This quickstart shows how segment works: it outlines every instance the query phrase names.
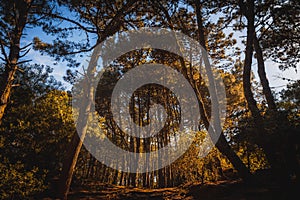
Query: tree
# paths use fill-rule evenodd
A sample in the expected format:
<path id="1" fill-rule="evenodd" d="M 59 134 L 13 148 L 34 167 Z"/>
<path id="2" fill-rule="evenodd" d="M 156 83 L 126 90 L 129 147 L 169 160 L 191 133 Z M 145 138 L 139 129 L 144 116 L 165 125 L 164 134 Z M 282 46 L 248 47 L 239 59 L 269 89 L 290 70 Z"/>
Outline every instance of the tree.
<path id="1" fill-rule="evenodd" d="M 200 45 L 206 50 L 209 48 L 215 50 L 212 46 L 207 46 L 208 40 L 205 36 L 205 31 L 207 35 L 207 32 L 203 26 L 201 6 L 201 1 L 195 1 L 186 3 L 193 6 L 196 13 L 197 26 L 193 24 L 192 19 L 188 18 L 190 19 L 189 24 L 185 27 L 180 27 L 179 29 L 185 33 L 187 33 L 199 41 Z M 246 180 L 250 180 L 251 176 L 247 168 L 235 153 L 230 147 L 226 140 L 223 132 L 222 132 L 218 141 L 216 145 L 221 152 L 230 160 L 239 172 L 242 177 Z M 199 99 L 200 113 L 205 127 L 208 130 L 210 126 L 209 119 L 203 95 L 199 92 L 200 90 L 198 84 L 188 75 L 186 67 L 183 60 L 181 60 L 183 71 L 184 75 L 187 77 L 194 89 Z M 208 59 L 205 62 L 205 69 L 208 74 L 209 80 L 208 84 L 212 86 L 213 90 L 211 97 L 215 102 L 219 102 L 217 98 L 215 88 L 215 84 L 213 79 L 212 70 L 208 65 Z M 178 24 L 172 20 L 173 19 L 169 14 L 167 10 L 161 4 L 158 8 L 162 9 L 164 15 L 168 21 L 168 25 L 173 29 L 178 29 Z M 215 57 L 225 57 L 222 51 Z M 212 132 L 213 133 L 209 133 L 213 135 L 216 133 Z M 216 43 L 211 43 L 214 45 Z"/>
<path id="2" fill-rule="evenodd" d="M 246 181 L 252 181 L 252 179 L 251 175 L 249 171 L 244 164 L 231 148 L 225 138 L 223 131 L 222 132 L 219 139 L 216 144 L 216 146 L 223 154 L 227 156 L 227 157 L 234 166 L 237 171 L 238 171 L 240 176 Z M 195 6 L 197 17 L 198 30 L 199 40 L 200 45 L 205 49 L 206 49 L 206 45 L 204 32 L 200 2 L 197 0 L 195 0 Z M 205 64 L 205 68 L 209 78 L 209 83 L 213 89 L 212 94 L 210 94 L 214 102 L 220 102 L 218 101 L 216 93 L 217 93 L 213 77 L 212 69 L 210 69 L 209 65 Z M 208 130 L 209 128 L 208 119 L 205 119 L 206 123 L 205 124 L 206 129 Z M 222 126 L 219 123 L 218 126 Z M 208 60 L 205 62 L 209 62 Z M 214 133 L 209 133 L 212 134 Z"/>
<path id="3" fill-rule="evenodd" d="M 20 0 L 6 1 L 6 0 L 1 3 L 0 9 L 1 13 L 0 30 L 1 28 L 0 41 L 2 55 L 2 59 L 5 64 L 5 70 L 1 73 L 0 92 L 0 124 L 7 106 L 13 85 L 14 80 L 16 72 L 19 70 L 19 65 L 23 63 L 28 62 L 28 60 L 21 60 L 29 51 L 30 44 L 21 47 L 21 40 L 24 35 L 24 31 L 30 27 L 38 26 L 43 20 L 47 20 L 48 18 L 40 14 L 42 12 L 49 12 L 56 5 L 51 1 L 44 1 Z"/>
<path id="4" fill-rule="evenodd" d="M 296 68 L 300 61 L 299 54 L 299 26 L 300 20 L 299 16 L 300 12 L 300 5 L 299 1 L 295 0 L 284 1 L 276 0 L 271 1 L 263 3 L 259 6 L 259 12 L 262 12 L 261 16 L 265 15 L 265 21 L 261 20 L 259 23 L 259 31 L 260 35 L 258 37 L 264 52 L 265 57 L 270 59 L 275 62 L 279 64 L 279 68 L 283 70 L 290 68 Z"/>
<path id="5" fill-rule="evenodd" d="M 27 198 L 45 191 L 51 183 L 52 178 L 57 175 L 60 170 L 62 161 L 62 157 L 65 150 L 65 143 L 69 142 L 71 137 L 70 133 L 75 129 L 71 112 L 70 99 L 68 93 L 62 90 L 61 83 L 57 82 L 50 74 L 52 70 L 49 66 L 34 65 L 19 65 L 20 70 L 16 72 L 14 82 L 15 88 L 12 92 L 6 111 L 6 115 L 0 127 L 0 139 L 1 143 L 0 147 L 1 171 L 1 176 L 3 181 L 0 187 L 2 198 L 11 193 L 11 198 Z"/>
<path id="6" fill-rule="evenodd" d="M 267 41 L 270 42 L 269 37 L 267 32 L 270 30 L 277 30 L 286 27 L 286 24 L 277 23 L 277 16 L 274 15 L 274 9 L 277 5 L 278 1 L 271 1 L 254 5 L 254 1 L 247 1 L 245 4 L 243 1 L 239 1 L 239 6 L 243 15 L 247 18 L 247 32 L 246 55 L 244 70 L 244 90 L 249 108 L 252 114 L 255 126 L 258 127 L 255 136 L 255 140 L 265 151 L 273 172 L 280 184 L 284 184 L 288 181 L 289 171 L 293 171 L 298 162 L 296 158 L 288 155 L 287 150 L 291 136 L 288 132 L 289 124 L 287 119 L 282 112 L 278 111 L 275 101 L 266 76 L 263 53 L 262 44 Z M 268 106 L 268 111 L 264 116 L 258 108 L 251 91 L 250 75 L 253 50 L 253 44 L 256 53 L 255 55 L 257 59 L 259 76 L 263 89 L 263 93 L 266 98 Z M 288 25 L 289 28 L 294 27 L 294 24 L 297 24 L 297 14 L 293 12 L 287 16 L 286 16 Z M 285 35 L 286 38 L 291 38 L 295 37 L 288 34 L 279 33 L 279 35 Z M 279 44 L 275 42 L 274 46 L 278 45 L 277 48 L 284 48 L 285 45 Z M 294 56 L 292 60 L 297 60 L 297 56 L 288 53 L 289 57 Z M 282 165 L 278 160 L 283 160 L 287 165 Z M 270 33 L 271 37 L 277 34 L 271 31 Z M 281 144 L 276 143 L 280 140 L 286 141 Z M 261 41 L 256 35 L 260 33 Z M 268 135 L 269 139 L 264 139 L 266 134 Z M 254 30 L 258 27 L 258 31 Z M 268 53 L 268 48 L 265 49 Z"/>
<path id="7" fill-rule="evenodd" d="M 55 43 L 54 45 L 50 45 L 43 43 L 37 39 L 35 41 L 36 45 L 35 46 L 42 51 L 48 52 L 54 56 L 69 56 L 78 53 L 87 52 L 93 50 L 94 47 L 108 38 L 120 30 L 124 25 L 124 18 L 131 10 L 135 2 L 131 0 L 127 2 L 114 1 L 116 2 L 96 1 L 83 2 L 75 1 L 62 1 L 71 11 L 75 11 L 78 15 L 80 24 L 76 19 L 70 20 L 67 18 L 56 15 L 51 15 L 52 17 L 70 22 L 86 32 L 95 34 L 97 38 L 95 44 L 89 49 L 79 49 L 79 51 L 74 53 L 74 47 L 79 47 L 70 42 L 74 45 L 62 45 L 68 43 Z M 67 199 L 67 195 L 71 184 L 72 177 L 79 153 L 83 143 L 87 128 L 87 123 L 89 110 L 90 110 L 95 88 L 91 87 L 89 80 L 92 80 L 95 75 L 96 68 L 98 59 L 99 49 L 95 48 L 93 52 L 88 66 L 86 70 L 86 77 L 84 77 L 84 82 L 85 88 L 83 88 L 83 93 L 87 95 L 82 103 L 78 118 L 80 119 L 79 124 L 80 130 L 76 129 L 78 133 L 74 133 L 74 134 L 69 147 L 67 151 L 60 179 L 60 185 L 58 193 L 58 197 L 62 199 Z M 57 30 L 61 32 L 70 31 L 68 28 Z M 87 24 L 93 27 L 90 29 L 85 27 Z"/>

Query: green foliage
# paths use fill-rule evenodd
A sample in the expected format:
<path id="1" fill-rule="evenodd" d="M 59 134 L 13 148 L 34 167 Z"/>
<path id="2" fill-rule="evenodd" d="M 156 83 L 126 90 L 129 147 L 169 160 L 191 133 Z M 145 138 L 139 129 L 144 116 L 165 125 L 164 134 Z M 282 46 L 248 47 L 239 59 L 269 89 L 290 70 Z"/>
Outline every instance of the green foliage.
<path id="1" fill-rule="evenodd" d="M 247 165 L 248 169 L 252 172 L 254 172 L 261 169 L 266 169 L 270 167 L 267 160 L 265 153 L 264 153 L 262 148 L 260 148 L 256 145 L 251 144 L 248 142 L 242 142 L 238 145 L 237 150 L 238 148 L 237 155 L 241 157 L 242 161 Z"/>
<path id="2" fill-rule="evenodd" d="M 180 2 L 172 0 L 154 1 L 109 1 L 95 0 L 85 1 L 62 0 L 58 1 L 33 1 L 28 4 L 24 1 L 3 1 L 0 7 L 0 36 L 2 59 L 7 62 L 12 39 L 21 15 L 27 15 L 25 24 L 19 27 L 19 34 L 23 36 L 23 29 L 40 26 L 54 41 L 43 38 L 34 37 L 33 46 L 42 53 L 47 53 L 58 61 L 68 61 L 67 66 L 78 67 L 82 62 L 78 59 L 91 52 L 96 44 L 116 33 L 142 27 L 160 27 L 171 28 L 184 33 L 199 41 L 199 33 L 195 9 L 195 1 L 188 0 Z M 70 103 L 71 97 L 51 75 L 52 68 L 37 64 L 25 66 L 20 65 L 15 77 L 14 85 L 8 106 L 0 128 L 0 194 L 2 198 L 23 199 L 44 191 L 53 177 L 59 175 L 67 145 L 75 131 Z M 227 112 L 224 133 L 231 146 L 251 172 L 270 167 L 261 144 L 268 140 L 278 146 L 287 146 L 299 142 L 293 138 L 289 139 L 287 135 L 298 130 L 300 125 L 299 103 L 300 99 L 299 81 L 288 85 L 287 89 L 283 90 L 278 104 L 279 110 L 276 116 L 268 111 L 266 103 L 262 100 L 258 104 L 264 123 L 265 136 L 257 135 L 257 128 L 247 109 L 243 81 L 243 66 L 240 56 L 241 51 L 237 44 L 237 35 L 228 32 L 244 28 L 245 24 L 236 1 L 206 1 L 201 3 L 201 8 L 205 39 L 209 55 L 216 60 L 213 64 L 219 67 L 226 89 Z M 280 63 L 282 68 L 295 67 L 299 62 L 299 2 L 294 0 L 285 2 L 275 1 L 255 1 L 255 22 L 259 44 L 263 46 L 264 55 Z M 174 178 L 177 185 L 186 181 L 215 181 L 224 178 L 222 171 L 232 167 L 227 159 L 215 148 L 204 158 L 199 158 L 203 134 L 202 129 L 187 152 L 171 166 L 170 173 L 167 167 L 158 172 L 148 173 L 148 178 L 142 181 L 152 186 L 163 179 L 162 175 Z M 102 81 L 105 86 L 96 88 L 103 96 L 96 100 L 99 106 L 110 106 L 110 96 L 117 80 L 134 66 L 149 63 L 159 63 L 171 66 L 182 72 L 185 66 L 189 69 L 186 76 L 199 85 L 206 109 L 210 110 L 210 100 L 209 93 L 198 72 L 186 61 L 180 62 L 179 57 L 157 49 L 143 49 L 128 52 L 113 62 L 114 66 L 104 73 Z M 176 141 L 171 128 L 163 130 L 164 141 L 157 136 L 146 140 L 140 140 L 127 136 L 116 126 L 109 113 L 104 113 L 103 107 L 98 107 L 97 111 L 100 116 L 100 126 L 105 129 L 108 137 L 123 148 L 132 152 L 157 150 L 171 141 Z M 167 109 L 169 115 L 175 119 L 168 124 L 177 124 L 180 109 L 174 96 L 170 93 L 161 93 L 162 89 L 156 86 L 143 91 L 137 91 L 133 96 L 131 113 L 137 124 L 149 124 L 149 119 L 144 117 L 152 104 L 159 102 Z M 115 182 L 119 178 L 121 183 L 130 185 L 133 180 L 132 175 L 114 171 L 100 164 L 86 151 L 82 150 L 76 174 L 81 178 L 86 177 Z M 68 69 L 66 80 L 73 84 L 79 77 L 77 72 Z M 26 55 L 28 46 L 20 46 L 18 59 Z M 254 92 L 254 99 L 264 99 L 263 94 Z M 89 127 L 87 134 L 94 133 L 94 127 Z M 0 75 L 4 74 L 4 63 L 0 68 Z M 8 82 L 1 75 L 0 83 Z M 145 94 L 153 95 L 151 102 Z M 144 178 L 137 176 L 140 182 Z M 275 153 L 282 153 L 277 148 Z"/>
<path id="3" fill-rule="evenodd" d="M 182 183 L 187 182 L 211 182 L 220 180 L 224 179 L 223 171 L 232 167 L 229 162 L 215 147 L 211 149 L 209 153 L 205 157 L 200 157 L 204 150 L 206 145 L 203 141 L 204 137 L 206 133 L 204 132 L 197 132 L 196 137 L 194 141 L 188 150 L 177 161 L 172 164 L 172 169 L 174 173 L 178 175 L 178 178 Z"/>
<path id="4" fill-rule="evenodd" d="M 262 44 L 265 50 L 265 54 L 274 61 L 278 63 L 280 68 L 284 70 L 288 68 L 293 68 L 297 69 L 297 65 L 300 61 L 300 47 L 299 49 L 300 41 L 299 37 L 300 25 L 300 20 L 299 16 L 300 12 L 300 2 L 297 0 L 292 0 L 283 2 L 281 1 L 276 0 L 272 1 L 263 2 L 258 9 L 261 13 L 260 14 L 260 19 L 259 23 L 261 23 L 260 29 L 261 35 Z"/>
<path id="5" fill-rule="evenodd" d="M 20 86 L 15 89 L 12 94 L 10 103 L 7 109 L 6 114 L 0 127 L 0 155 L 3 162 L 1 166 L 1 176 L 3 176 L 0 197 L 14 194 L 13 198 L 19 199 L 43 191 L 47 188 L 52 177 L 56 175 L 60 172 L 65 151 L 65 147 L 70 140 L 71 135 L 75 132 L 72 115 L 72 110 L 70 104 L 70 96 L 67 92 L 59 90 L 62 86 L 50 76 L 51 68 L 37 65 L 24 68 L 24 72 L 18 74 L 15 80 Z M 20 195 L 20 198 L 15 195 Z"/>
<path id="6" fill-rule="evenodd" d="M 4 162 L 1 157 L 2 162 L 0 164 L 0 178 L 1 182 L 0 183 L 0 199 L 30 199 L 34 195 L 44 190 L 47 186 L 45 180 L 46 172 L 40 172 L 37 166 L 29 170 L 25 168 L 24 164 L 18 162 L 14 164 L 10 164 L 7 159 L 4 158 Z"/>
<path id="7" fill-rule="evenodd" d="M 298 80 L 288 84 L 286 89 L 284 89 L 280 92 L 281 100 L 279 103 L 279 105 L 283 111 L 284 111 L 287 113 L 289 121 L 296 127 L 298 126 L 299 128 L 300 124 L 300 80 Z"/>

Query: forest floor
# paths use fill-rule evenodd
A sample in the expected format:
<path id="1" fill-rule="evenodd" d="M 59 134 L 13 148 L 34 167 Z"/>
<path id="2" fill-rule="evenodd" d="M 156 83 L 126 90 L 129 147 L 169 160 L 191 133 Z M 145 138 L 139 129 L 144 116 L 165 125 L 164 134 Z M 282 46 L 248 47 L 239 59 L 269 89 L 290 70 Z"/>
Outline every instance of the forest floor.
<path id="1" fill-rule="evenodd" d="M 87 187 L 85 185 L 85 189 L 75 188 L 69 193 L 69 200 L 110 200 L 149 200 L 177 200 L 181 199 L 188 200 L 257 200 L 280 200 L 299 199 L 300 188 L 297 188 L 292 185 L 282 188 L 278 186 L 270 184 L 260 185 L 247 185 L 239 180 L 230 181 L 225 181 L 213 183 L 207 183 L 203 184 L 199 183 L 188 183 L 178 187 L 155 189 L 151 189 L 131 188 L 120 186 L 115 186 L 104 184 L 92 184 Z"/>

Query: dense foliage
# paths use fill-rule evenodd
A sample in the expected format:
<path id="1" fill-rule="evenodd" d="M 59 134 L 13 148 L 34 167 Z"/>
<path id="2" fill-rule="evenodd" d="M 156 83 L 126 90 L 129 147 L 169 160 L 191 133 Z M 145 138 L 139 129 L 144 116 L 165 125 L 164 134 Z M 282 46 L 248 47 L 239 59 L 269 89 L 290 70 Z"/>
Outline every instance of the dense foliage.
<path id="1" fill-rule="evenodd" d="M 66 199 L 70 187 L 83 186 L 92 181 L 117 185 L 150 188 L 158 188 L 178 186 L 188 182 L 198 182 L 203 183 L 240 178 L 250 183 L 275 182 L 280 186 L 285 187 L 293 182 L 300 183 L 300 119 L 300 81 L 284 77 L 288 84 L 281 91 L 271 88 L 265 70 L 276 63 L 283 70 L 299 68 L 299 30 L 300 16 L 299 1 L 293 0 L 284 1 L 276 0 L 265 1 L 243 0 L 218 1 L 184 0 L 180 1 L 168 0 L 141 1 L 125 0 L 90 0 L 86 1 L 68 0 L 55 0 L 51 1 L 37 0 L 4 0 L 0 7 L 0 40 L 1 48 L 0 83 L 0 199 L 27 199 L 48 196 Z M 59 63 L 66 66 L 65 80 L 73 85 L 79 82 L 83 84 L 96 69 L 93 59 L 88 65 L 85 59 L 90 58 L 95 46 L 115 34 L 144 27 L 159 27 L 179 31 L 194 39 L 206 49 L 224 83 L 226 91 L 226 118 L 219 141 L 206 157 L 200 159 L 199 154 L 203 144 L 203 136 L 208 131 L 212 96 L 196 67 L 179 56 L 159 49 L 138 49 L 127 53 L 112 62 L 103 73 L 102 79 L 97 88 L 90 89 L 82 88 L 82 93 L 90 94 L 95 90 L 96 111 L 99 116 L 99 125 L 113 143 L 127 151 L 136 152 L 148 152 L 158 150 L 170 143 L 177 145 L 175 130 L 180 122 L 181 108 L 175 95 L 167 88 L 153 84 L 146 85 L 135 91 L 131 98 L 130 115 L 136 124 L 143 126 L 149 123 L 150 107 L 155 104 L 163 105 L 168 115 L 167 122 L 170 126 L 162 129 L 159 134 L 150 138 L 138 138 L 127 135 L 120 129 L 112 118 L 110 102 L 114 86 L 132 67 L 143 64 L 156 63 L 170 66 L 182 74 L 190 83 L 201 105 L 201 121 L 194 140 L 189 149 L 172 164 L 156 171 L 139 174 L 117 171 L 98 161 L 83 147 L 78 135 L 91 134 L 94 130 L 88 129 L 76 130 L 73 117 L 77 115 L 83 115 L 92 106 L 87 103 L 82 110 L 72 110 L 72 93 L 64 88 L 62 83 L 56 80 L 51 67 L 30 60 L 29 52 L 41 53 L 54 59 L 53 67 Z M 34 35 L 30 35 L 33 41 L 27 44 L 27 31 L 34 29 Z M 258 77 L 254 76 L 252 65 L 257 65 Z M 160 123 L 162 119 L 156 115 L 155 122 Z"/>

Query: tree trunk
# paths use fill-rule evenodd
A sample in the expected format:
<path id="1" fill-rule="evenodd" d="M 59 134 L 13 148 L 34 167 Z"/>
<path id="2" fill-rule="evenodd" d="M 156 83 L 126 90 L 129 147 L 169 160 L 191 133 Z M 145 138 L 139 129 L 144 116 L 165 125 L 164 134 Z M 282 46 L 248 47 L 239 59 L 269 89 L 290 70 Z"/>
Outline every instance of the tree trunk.
<path id="1" fill-rule="evenodd" d="M 16 8 L 19 14 L 19 15 L 15 17 L 16 24 L 14 30 L 11 32 L 10 37 L 10 49 L 8 58 L 6 58 L 5 71 L 4 71 L 2 80 L 0 84 L 0 124 L 1 124 L 9 99 L 11 92 L 12 87 L 15 76 L 16 71 L 18 70 L 18 66 L 17 66 L 20 55 L 20 42 L 23 32 L 24 29 L 26 25 L 28 16 L 28 10 L 31 3 L 31 0 L 26 0 L 28 1 L 21 1 L 17 3 L 15 3 Z M 3 46 L 2 47 L 2 52 L 5 56 L 5 50 Z M 3 45 L 1 40 L 1 45 Z"/>
<path id="2" fill-rule="evenodd" d="M 12 86 L 14 80 L 14 76 L 18 68 L 16 64 L 18 59 L 14 56 L 15 58 L 12 59 L 10 63 L 12 64 L 8 65 L 7 63 L 3 76 L 3 80 L 0 87 L 1 96 L 0 103 L 0 124 L 1 124 L 4 113 L 8 103 L 11 92 Z"/>
<path id="3" fill-rule="evenodd" d="M 243 85 L 244 93 L 249 109 L 250 110 L 253 117 L 255 123 L 259 128 L 263 128 L 263 120 L 259 110 L 257 106 L 257 103 L 254 97 L 253 93 L 251 89 L 251 68 L 252 64 L 253 48 L 253 44 L 255 31 L 254 22 L 254 1 L 252 0 L 247 1 L 247 4 L 244 4 L 242 0 L 240 0 L 239 3 L 242 12 L 247 18 L 248 19 L 247 30 L 246 49 L 244 66 L 243 71 Z"/>
<path id="4" fill-rule="evenodd" d="M 67 153 L 62 172 L 60 180 L 60 189 L 58 192 L 58 197 L 62 199 L 67 199 L 67 195 L 71 184 L 73 174 L 78 157 L 81 148 L 86 134 L 87 126 L 88 115 L 90 111 L 91 106 L 94 99 L 94 88 L 91 87 L 89 80 L 93 80 L 92 77 L 94 77 L 96 71 L 97 61 L 98 63 L 99 48 L 96 47 L 93 52 L 87 70 L 86 84 L 86 88 L 84 88 L 85 100 L 79 111 L 79 116 L 78 120 L 79 126 L 78 134 L 75 133 Z M 135 2 L 136 1 L 130 0 L 120 9 L 118 11 L 111 21 L 108 24 L 105 30 L 98 35 L 98 43 L 100 43 L 115 33 L 119 30 L 122 24 L 119 22 L 123 22 L 120 19 L 131 9 Z"/>
<path id="5" fill-rule="evenodd" d="M 262 50 L 257 37 L 255 33 L 254 32 L 254 36 L 253 41 L 256 54 L 256 56 L 258 64 L 258 74 L 263 88 L 263 92 L 266 98 L 268 106 L 270 110 L 275 111 L 277 110 L 273 95 L 272 96 L 272 92 L 269 86 L 269 82 L 267 78 L 265 70 L 265 66 L 263 56 Z"/>
<path id="6" fill-rule="evenodd" d="M 216 146 L 222 154 L 226 156 L 233 165 L 234 167 L 238 172 L 240 177 L 245 181 L 252 181 L 252 176 L 250 172 L 243 162 L 241 160 L 232 149 L 226 140 L 226 139 L 223 132 L 221 132 L 218 142 L 217 141 Z M 202 19 L 201 6 L 199 0 L 195 0 L 197 19 L 198 28 L 199 40 L 200 45 L 206 50 L 206 47 L 203 23 Z M 217 98 L 213 76 L 212 71 L 208 64 L 206 63 L 205 63 L 205 67 L 206 71 L 208 74 L 209 85 L 213 88 L 210 94 L 213 102 L 219 102 Z M 204 106 L 203 102 L 200 101 L 199 105 L 201 112 L 201 119 L 202 119 L 207 130 L 209 130 L 210 125 L 209 122 Z M 204 62 L 209 62 L 206 56 L 204 56 Z M 202 96 L 201 95 L 200 93 L 197 89 L 198 97 Z M 214 133 L 209 133 L 212 134 L 216 134 Z M 216 125 L 220 125 L 219 123 Z"/>
<path id="7" fill-rule="evenodd" d="M 72 179 L 73 174 L 76 164 L 83 142 L 84 137 L 85 137 L 88 125 L 87 124 L 89 114 L 93 98 L 94 92 L 93 87 L 92 89 L 90 85 L 87 92 L 86 90 L 86 92 L 87 96 L 85 100 L 86 101 L 82 101 L 84 105 L 82 105 L 80 110 L 79 113 L 77 129 L 78 133 L 74 133 L 72 140 L 68 149 L 66 157 L 64 162 L 63 167 L 62 173 L 60 178 L 59 191 L 58 197 L 65 200 L 67 199 L 67 194 L 68 194 Z"/>
<path id="8" fill-rule="evenodd" d="M 255 48 L 258 65 L 258 72 L 261 83 L 263 88 L 263 92 L 266 98 L 268 106 L 271 112 L 272 122 L 273 120 L 272 126 L 277 127 L 274 134 L 277 135 L 276 139 L 280 140 L 280 139 L 284 141 L 285 137 L 287 141 L 284 147 L 281 147 L 277 145 L 272 145 L 272 149 L 269 150 L 269 155 L 270 153 L 273 159 L 270 162 L 273 167 L 276 174 L 283 173 L 280 182 L 288 179 L 289 173 L 293 173 L 298 174 L 296 177 L 299 179 L 299 172 L 298 167 L 299 169 L 299 164 L 296 156 L 293 156 L 294 151 L 293 150 L 293 144 L 290 140 L 292 133 L 286 132 L 285 128 L 289 123 L 287 117 L 283 118 L 279 118 L 280 114 L 277 109 L 274 98 L 270 89 L 268 80 L 266 76 L 264 61 L 263 57 L 263 53 L 256 34 L 255 33 L 253 43 L 254 41 L 254 48 Z M 277 154 L 274 152 L 281 153 L 286 163 L 286 166 L 282 165 L 283 160 L 282 160 L 277 156 L 272 154 Z M 278 124 L 279 120 L 281 120 L 281 124 Z"/>
<path id="9" fill-rule="evenodd" d="M 244 93 L 256 127 L 256 132 L 254 136 L 258 145 L 262 147 L 271 166 L 273 173 L 273 177 L 278 180 L 280 184 L 286 184 L 286 177 L 285 173 L 286 169 L 285 165 L 279 162 L 286 162 L 277 154 L 281 154 L 280 145 L 274 143 L 271 139 L 266 137 L 266 133 L 267 131 L 264 125 L 264 120 L 260 113 L 253 96 L 251 89 L 251 78 L 250 80 L 253 51 L 253 44 L 257 54 L 258 68 L 258 73 L 263 87 L 263 91 L 267 101 L 269 108 L 273 111 L 272 115 L 276 120 L 278 113 L 276 109 L 276 105 L 270 89 L 268 81 L 266 77 L 263 55 L 259 42 L 256 36 L 254 22 L 255 17 L 254 8 L 254 0 L 248 0 L 246 4 L 241 0 L 240 0 L 239 5 L 243 15 L 247 18 L 248 22 L 247 27 L 246 56 L 244 66 L 243 79 Z M 277 131 L 279 135 L 281 131 L 280 128 Z M 283 140 L 285 138 L 280 138 Z"/>
<path id="10" fill-rule="evenodd" d="M 86 77 L 84 77 L 83 93 L 80 106 L 78 119 L 77 124 L 77 132 L 79 133 L 74 133 L 72 140 L 68 149 L 66 157 L 63 166 L 62 175 L 61 173 L 58 195 L 59 198 L 63 199 L 67 199 L 67 195 L 71 184 L 73 174 L 76 164 L 86 133 L 88 126 L 88 118 L 90 113 L 91 106 L 94 99 L 94 90 L 92 81 L 95 73 L 98 60 L 98 57 L 100 49 L 99 48 L 95 48 L 92 54 L 87 70 Z"/>

